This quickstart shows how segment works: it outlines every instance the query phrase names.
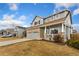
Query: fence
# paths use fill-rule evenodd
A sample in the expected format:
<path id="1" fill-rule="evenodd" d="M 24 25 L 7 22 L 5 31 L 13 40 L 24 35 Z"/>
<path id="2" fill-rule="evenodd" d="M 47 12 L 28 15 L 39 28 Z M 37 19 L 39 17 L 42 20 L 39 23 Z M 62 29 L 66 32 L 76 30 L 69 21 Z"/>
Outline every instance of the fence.
<path id="1" fill-rule="evenodd" d="M 75 33 L 70 35 L 71 37 L 71 39 L 79 40 L 79 33 Z"/>

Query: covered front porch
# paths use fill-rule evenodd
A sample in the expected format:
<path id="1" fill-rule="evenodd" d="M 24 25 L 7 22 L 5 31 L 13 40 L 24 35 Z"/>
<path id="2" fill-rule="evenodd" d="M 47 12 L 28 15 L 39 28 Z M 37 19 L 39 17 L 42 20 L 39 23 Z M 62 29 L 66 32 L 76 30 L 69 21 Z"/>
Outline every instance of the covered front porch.
<path id="1" fill-rule="evenodd" d="M 64 41 L 67 41 L 69 38 L 70 40 L 71 28 L 70 26 L 66 26 L 65 24 L 61 23 L 60 24 L 52 25 L 40 27 L 40 37 L 46 40 L 49 40 L 53 41 L 54 34 L 61 34 L 59 35 L 63 36 Z"/>

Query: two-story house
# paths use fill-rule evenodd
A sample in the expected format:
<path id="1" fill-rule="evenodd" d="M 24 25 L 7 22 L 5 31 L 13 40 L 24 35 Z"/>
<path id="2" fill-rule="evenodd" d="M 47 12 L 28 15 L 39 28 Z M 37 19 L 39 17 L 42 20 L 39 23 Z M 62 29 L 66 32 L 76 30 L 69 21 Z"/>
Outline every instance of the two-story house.
<path id="1" fill-rule="evenodd" d="M 52 40 L 53 34 L 55 34 L 54 30 L 56 30 L 56 33 L 59 34 L 63 35 L 64 39 L 64 41 L 68 41 L 66 40 L 70 39 L 70 35 L 72 32 L 71 27 L 72 29 L 71 24 L 72 26 L 71 12 L 69 10 L 65 10 L 63 11 L 62 11 L 52 15 L 45 18 L 38 16 L 36 16 L 33 20 L 31 24 L 31 27 L 29 27 L 26 29 L 27 33 L 27 36 L 26 37 L 30 39 L 42 39 L 51 40 L 49 38 L 50 34 L 52 36 L 51 39 L 52 41 L 53 39 Z"/>

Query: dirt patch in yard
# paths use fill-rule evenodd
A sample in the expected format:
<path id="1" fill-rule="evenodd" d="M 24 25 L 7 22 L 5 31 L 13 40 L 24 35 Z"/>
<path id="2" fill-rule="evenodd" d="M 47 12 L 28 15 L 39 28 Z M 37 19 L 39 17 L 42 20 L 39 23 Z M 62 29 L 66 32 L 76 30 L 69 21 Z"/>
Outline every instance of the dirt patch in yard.
<path id="1" fill-rule="evenodd" d="M 0 42 L 5 41 L 11 40 L 22 39 L 20 38 L 14 37 L 10 37 L 2 38 L 0 36 Z"/>
<path id="2" fill-rule="evenodd" d="M 24 42 L 11 45 L 2 47 L 0 47 L 0 55 L 3 56 L 70 56 L 68 55 L 73 56 L 77 56 L 78 55 L 79 57 L 79 50 L 77 50 L 73 48 L 69 47 L 65 45 L 60 45 L 52 42 L 42 41 L 26 41 L 28 42 Z"/>

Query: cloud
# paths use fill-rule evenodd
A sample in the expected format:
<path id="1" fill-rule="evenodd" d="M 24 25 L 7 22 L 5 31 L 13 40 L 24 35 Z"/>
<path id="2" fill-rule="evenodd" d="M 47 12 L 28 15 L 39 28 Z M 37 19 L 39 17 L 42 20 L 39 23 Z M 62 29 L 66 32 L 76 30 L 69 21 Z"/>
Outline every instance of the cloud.
<path id="1" fill-rule="evenodd" d="M 79 8 L 73 11 L 73 15 L 75 15 L 79 14 Z"/>
<path id="2" fill-rule="evenodd" d="M 3 17 L 2 23 L 7 24 L 5 23 L 9 24 L 13 24 L 17 26 L 17 25 L 21 25 L 22 23 L 23 22 L 17 19 L 15 19 L 13 18 L 17 15 L 11 14 L 13 15 L 4 14 Z"/>
<path id="3" fill-rule="evenodd" d="M 13 15 L 4 14 L 2 19 L 11 20 L 13 18 L 14 18 L 15 15 L 11 14 Z"/>
<path id="4" fill-rule="evenodd" d="M 0 29 L 13 28 L 16 26 L 21 26 L 22 22 L 21 21 L 13 20 L 1 20 L 0 23 Z"/>
<path id="5" fill-rule="evenodd" d="M 22 22 L 21 21 L 13 20 L 1 20 L 0 23 L 0 25 L 5 26 L 11 25 L 14 26 L 12 25 L 17 26 L 21 25 Z"/>
<path id="6" fill-rule="evenodd" d="M 64 9 L 68 9 L 69 11 L 69 8 L 75 6 L 79 7 L 79 4 L 75 3 L 56 3 L 55 6 L 54 14 L 56 11 L 61 11 L 61 7 L 64 7 Z M 79 14 L 79 8 L 78 8 L 73 11 L 73 15 L 75 15 Z"/>
<path id="7" fill-rule="evenodd" d="M 30 25 L 23 25 L 23 27 L 30 27 Z"/>
<path id="8" fill-rule="evenodd" d="M 79 31 L 79 24 L 74 24 L 72 25 L 73 29 L 77 30 L 78 33 Z"/>
<path id="9" fill-rule="evenodd" d="M 54 13 L 61 11 L 65 9 L 69 10 L 69 7 L 75 6 L 77 4 L 73 3 L 56 3 L 55 6 Z"/>
<path id="10" fill-rule="evenodd" d="M 29 16 L 23 15 L 18 16 L 20 17 L 16 17 L 16 14 L 10 14 L 12 15 L 6 14 L 4 14 L 2 19 L 0 21 L 0 29 L 13 28 L 15 28 L 15 26 L 19 26 L 28 27 L 30 26 L 28 22 L 27 24 L 28 20 L 26 19 L 29 19 L 33 17 L 33 15 L 27 15 Z"/>
<path id="11" fill-rule="evenodd" d="M 18 8 L 17 4 L 13 3 L 9 4 L 7 5 L 9 5 L 9 9 L 12 10 L 18 10 Z"/>
<path id="12" fill-rule="evenodd" d="M 75 5 L 74 3 L 56 3 L 56 8 L 63 7 L 68 8 Z"/>
<path id="13" fill-rule="evenodd" d="M 18 20 L 23 22 L 22 26 L 25 27 L 30 27 L 31 26 L 29 22 L 30 22 L 30 19 L 34 18 L 34 15 L 32 14 L 28 14 L 30 15 L 25 16 L 27 15 L 21 15 L 18 19 Z M 28 22 L 28 20 L 29 20 L 29 21 Z"/>
<path id="14" fill-rule="evenodd" d="M 24 21 L 26 20 L 26 16 L 25 15 L 21 15 L 19 18 L 19 20 Z"/>
<path id="15" fill-rule="evenodd" d="M 2 20 L 0 20 L 0 29 L 10 28 L 14 28 L 16 26 L 20 26 L 24 23 L 23 22 L 17 19 L 14 19 L 15 15 L 12 15 L 4 14 Z"/>

